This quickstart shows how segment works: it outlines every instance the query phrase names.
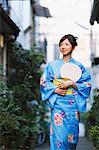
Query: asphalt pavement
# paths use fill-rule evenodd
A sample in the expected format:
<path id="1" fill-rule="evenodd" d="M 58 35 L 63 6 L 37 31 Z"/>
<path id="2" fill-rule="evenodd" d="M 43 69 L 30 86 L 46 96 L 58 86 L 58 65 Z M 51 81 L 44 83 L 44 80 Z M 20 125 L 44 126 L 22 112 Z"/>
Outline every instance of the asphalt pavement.
<path id="1" fill-rule="evenodd" d="M 80 137 L 79 140 L 77 147 L 77 149 L 75 150 L 94 150 L 92 143 L 89 141 L 84 137 Z M 45 143 L 40 146 L 34 149 L 37 150 L 49 150 L 49 145 L 46 143 Z"/>

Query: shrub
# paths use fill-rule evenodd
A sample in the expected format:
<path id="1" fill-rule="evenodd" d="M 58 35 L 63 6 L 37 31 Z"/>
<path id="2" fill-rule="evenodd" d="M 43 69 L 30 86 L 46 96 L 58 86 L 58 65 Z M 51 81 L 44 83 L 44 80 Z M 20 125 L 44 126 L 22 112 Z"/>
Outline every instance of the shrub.
<path id="1" fill-rule="evenodd" d="M 99 148 L 99 90 L 97 89 L 95 89 L 94 92 L 94 102 L 92 107 L 90 111 L 86 113 L 85 114 L 83 118 L 85 122 L 86 128 L 86 136 L 92 141 L 94 146 L 95 146 L 96 150 L 98 150 Z"/>
<path id="2" fill-rule="evenodd" d="M 0 80 L 0 108 L 1 116 L 0 120 L 1 126 L 1 134 L 0 141 L 2 150 L 3 149 L 12 149 L 16 150 L 21 148 L 25 149 L 26 147 L 34 149 L 33 146 L 34 148 L 33 140 L 35 144 L 36 137 L 37 139 L 38 132 L 46 129 L 46 123 L 45 119 L 46 115 L 46 111 L 47 111 L 44 104 L 42 103 L 40 99 L 39 80 L 42 73 L 40 69 L 40 66 L 44 60 L 44 58 L 43 54 L 34 51 L 34 48 L 29 51 L 22 48 L 20 44 L 16 43 L 13 43 L 9 49 L 8 62 L 8 79 L 6 83 L 4 80 Z M 37 105 L 29 106 L 27 105 L 33 101 L 34 99 L 37 103 Z M 0 69 L 0 74 L 2 74 L 1 71 Z"/>

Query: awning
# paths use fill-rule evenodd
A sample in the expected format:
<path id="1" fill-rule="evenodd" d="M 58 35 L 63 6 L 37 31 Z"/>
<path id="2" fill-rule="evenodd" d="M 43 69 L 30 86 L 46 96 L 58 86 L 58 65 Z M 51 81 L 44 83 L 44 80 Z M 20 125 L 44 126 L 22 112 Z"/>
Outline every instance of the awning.
<path id="1" fill-rule="evenodd" d="M 18 35 L 20 30 L 19 29 L 16 25 L 6 13 L 3 9 L 1 5 L 0 6 L 0 34 L 7 35 L 14 35 L 16 38 Z"/>
<path id="2" fill-rule="evenodd" d="M 44 17 L 49 18 L 47 17 L 52 17 L 50 13 L 48 8 L 46 7 L 44 7 L 39 4 L 34 3 L 33 6 L 33 10 L 35 15 L 37 16 Z"/>
<path id="3" fill-rule="evenodd" d="M 91 14 L 90 23 L 92 26 L 96 20 L 97 23 L 99 23 L 99 0 L 94 0 Z"/>

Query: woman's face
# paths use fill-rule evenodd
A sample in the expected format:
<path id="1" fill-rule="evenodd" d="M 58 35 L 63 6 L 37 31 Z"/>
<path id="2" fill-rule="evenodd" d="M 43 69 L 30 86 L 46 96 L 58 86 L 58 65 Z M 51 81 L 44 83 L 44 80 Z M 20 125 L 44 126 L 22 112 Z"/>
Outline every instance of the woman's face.
<path id="1" fill-rule="evenodd" d="M 60 52 L 64 55 L 70 55 L 72 53 L 73 49 L 72 45 L 71 44 L 68 39 L 66 39 L 60 44 L 59 49 L 60 47 Z"/>

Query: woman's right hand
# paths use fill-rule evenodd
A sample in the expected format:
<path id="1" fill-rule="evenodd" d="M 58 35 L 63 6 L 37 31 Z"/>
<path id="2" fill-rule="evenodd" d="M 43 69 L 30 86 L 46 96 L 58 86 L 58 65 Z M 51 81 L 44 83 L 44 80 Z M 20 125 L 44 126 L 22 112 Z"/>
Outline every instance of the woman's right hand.
<path id="1" fill-rule="evenodd" d="M 68 91 L 66 89 L 56 88 L 54 92 L 54 93 L 64 96 L 66 95 L 66 91 Z"/>
<path id="2" fill-rule="evenodd" d="M 63 81 L 59 83 L 58 87 L 62 89 L 64 89 L 68 88 L 68 87 L 73 85 L 75 83 L 71 80 L 65 80 L 67 81 Z"/>

